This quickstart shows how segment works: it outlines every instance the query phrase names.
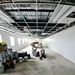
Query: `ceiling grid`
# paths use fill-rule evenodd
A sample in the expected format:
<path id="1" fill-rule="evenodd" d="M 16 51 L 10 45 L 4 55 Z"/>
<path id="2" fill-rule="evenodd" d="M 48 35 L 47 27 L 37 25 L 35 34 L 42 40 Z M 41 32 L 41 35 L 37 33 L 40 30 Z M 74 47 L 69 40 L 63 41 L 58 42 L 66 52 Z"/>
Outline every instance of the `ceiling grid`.
<path id="1" fill-rule="evenodd" d="M 12 0 L 13 4 L 15 4 L 18 11 L 21 15 L 24 21 L 29 29 L 29 33 L 31 33 L 33 35 L 30 31 L 30 28 L 28 24 L 20 11 L 17 7 L 18 6 L 20 9 L 20 5 L 17 5 L 14 3 L 14 0 Z"/>
<path id="2" fill-rule="evenodd" d="M 66 10 L 68 7 L 66 7 L 73 4 L 74 6 L 75 2 L 74 0 L 70 1 L 72 0 L 6 0 L 8 1 L 4 0 L 1 0 L 0 3 L 0 9 L 2 9 L 7 16 L 11 18 L 14 22 L 11 22 L 11 24 L 12 24 L 18 28 L 22 31 L 23 31 L 23 28 L 27 28 L 29 30 L 25 32 L 25 33 L 29 31 L 29 35 L 30 33 L 34 36 L 37 34 L 36 38 L 37 37 L 46 37 L 58 32 L 59 31 L 60 31 L 66 27 L 67 27 L 67 24 L 63 22 L 64 23 L 59 23 L 57 19 L 57 16 L 59 16 L 58 18 L 59 20 L 61 16 L 62 18 L 63 14 L 64 14 L 69 11 L 64 10 L 66 11 L 60 15 L 56 15 L 59 14 L 60 14 L 60 9 L 61 11 L 63 7 L 63 11 L 65 7 Z M 67 18 L 69 17 L 73 15 L 68 14 L 67 17 Z M 55 22 L 53 21 L 55 18 Z M 73 16 L 73 17 L 74 19 L 74 14 Z M 65 6 L 66 4 L 67 6 Z M 75 13 L 71 13 L 73 14 Z"/>

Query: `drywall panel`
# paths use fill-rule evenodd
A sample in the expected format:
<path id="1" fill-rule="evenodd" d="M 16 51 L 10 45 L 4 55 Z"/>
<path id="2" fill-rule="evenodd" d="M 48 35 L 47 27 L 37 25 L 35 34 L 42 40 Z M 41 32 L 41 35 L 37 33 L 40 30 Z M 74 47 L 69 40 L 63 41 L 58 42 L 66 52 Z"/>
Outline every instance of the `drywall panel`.
<path id="1" fill-rule="evenodd" d="M 61 55 L 74 63 L 75 63 L 75 26 L 72 27 L 67 29 L 53 35 L 43 40 L 44 45 L 45 45 L 50 49 L 60 54 Z"/>

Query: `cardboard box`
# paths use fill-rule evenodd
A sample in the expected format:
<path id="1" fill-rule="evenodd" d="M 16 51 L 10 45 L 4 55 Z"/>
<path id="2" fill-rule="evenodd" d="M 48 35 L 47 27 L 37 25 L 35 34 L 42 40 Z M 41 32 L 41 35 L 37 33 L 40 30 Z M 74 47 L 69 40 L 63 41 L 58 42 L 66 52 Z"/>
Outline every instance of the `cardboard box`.
<path id="1" fill-rule="evenodd" d="M 1 45 L 0 46 L 0 52 L 5 51 L 5 47 Z"/>

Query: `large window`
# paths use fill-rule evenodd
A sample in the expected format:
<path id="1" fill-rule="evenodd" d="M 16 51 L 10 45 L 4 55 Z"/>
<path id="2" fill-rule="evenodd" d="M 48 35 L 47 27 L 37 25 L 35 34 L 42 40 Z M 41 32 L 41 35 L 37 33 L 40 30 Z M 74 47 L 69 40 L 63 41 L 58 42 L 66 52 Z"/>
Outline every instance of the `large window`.
<path id="1" fill-rule="evenodd" d="M 21 45 L 21 40 L 22 39 L 18 38 L 18 45 Z"/>
<path id="2" fill-rule="evenodd" d="M 11 46 L 15 46 L 15 41 L 14 37 L 10 36 L 10 40 Z"/>
<path id="3" fill-rule="evenodd" d="M 0 34 L 0 42 L 2 42 L 2 36 Z"/>
<path id="4" fill-rule="evenodd" d="M 22 39 L 22 44 L 24 44 L 24 39 Z"/>

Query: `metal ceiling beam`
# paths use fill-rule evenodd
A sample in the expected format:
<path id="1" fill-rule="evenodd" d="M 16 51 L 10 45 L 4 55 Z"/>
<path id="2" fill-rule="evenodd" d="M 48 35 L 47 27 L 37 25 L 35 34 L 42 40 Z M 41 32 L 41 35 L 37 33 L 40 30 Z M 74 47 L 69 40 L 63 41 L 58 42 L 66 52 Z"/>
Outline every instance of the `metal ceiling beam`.
<path id="1" fill-rule="evenodd" d="M 36 3 L 36 1 L 28 1 L 30 2 L 26 1 L 22 1 L 18 2 L 14 2 L 17 3 Z M 48 1 L 48 2 L 43 1 L 45 2 L 42 2 L 38 1 L 38 3 L 51 3 L 58 4 L 54 2 L 49 1 L 51 2 Z"/>
<path id="2" fill-rule="evenodd" d="M 24 22 L 11 22 L 14 23 L 26 23 Z M 26 22 L 29 23 L 37 23 L 35 22 Z M 46 22 L 38 22 L 41 23 L 48 23 Z"/>
<path id="3" fill-rule="evenodd" d="M 10 17 L 21 16 L 21 15 L 14 15 L 16 16 L 10 15 Z M 30 15 L 32 14 L 28 15 L 22 15 L 24 16 L 36 16 L 34 15 Z M 49 17 L 50 16 L 44 15 L 37 15 L 40 16 L 45 16 Z"/>
<path id="4" fill-rule="evenodd" d="M 35 0 L 35 2 L 31 1 L 27 2 L 29 1 L 22 1 L 18 2 L 14 2 L 16 4 L 35 4 L 36 2 Z M 46 1 L 48 2 L 38 2 L 40 4 L 41 3 L 42 4 L 46 4 L 57 5 L 59 3 L 52 2 Z M 13 6 L 13 2 L 5 2 L 6 3 L 2 2 L 4 3 L 0 3 L 2 5 L 8 4 L 12 4 Z"/>
<path id="5" fill-rule="evenodd" d="M 50 14 L 50 13 L 49 11 L 47 18 L 48 20 L 48 18 Z"/>
<path id="6" fill-rule="evenodd" d="M 23 26 L 27 25 L 26 24 L 25 22 L 12 22 L 12 24 L 18 23 L 19 24 Z M 31 26 L 35 26 L 36 24 L 36 22 L 26 22 Z M 39 22 L 38 25 L 41 26 L 46 26 L 44 25 L 48 22 Z M 55 26 L 57 24 L 55 23 L 49 23 L 47 27 L 51 26 Z M 67 23 L 60 23 L 59 22 L 58 27 L 61 27 L 65 25 Z"/>
<path id="7" fill-rule="evenodd" d="M 52 30 L 59 24 L 57 23 L 56 25 L 51 28 L 48 32 L 52 32 L 50 31 Z"/>
<path id="8" fill-rule="evenodd" d="M 43 4 L 41 3 L 49 4 L 52 5 L 50 4 L 57 5 L 59 2 L 51 0 L 52 1 L 48 1 L 46 0 L 44 1 L 38 1 L 39 5 L 40 3 Z M 35 4 L 37 2 L 35 1 L 19 1 L 15 2 L 15 4 Z M 74 5 L 75 7 L 75 1 L 71 0 L 73 1 L 69 0 L 71 1 L 68 0 L 68 1 L 65 0 L 63 1 L 59 4 L 68 5 Z M 9 3 L 5 2 L 7 3 L 0 3 L 0 5 L 11 4 L 12 5 L 14 3 L 10 2 Z"/>
<path id="9" fill-rule="evenodd" d="M 55 30 L 55 32 L 59 31 L 64 27 L 65 29 L 67 24 L 62 25 L 64 26 L 58 27 L 59 28 Z M 58 23 L 50 29 L 47 33 L 51 32 L 54 28 L 58 26 Z"/>
<path id="10" fill-rule="evenodd" d="M 47 32 L 47 36 L 48 34 L 52 35 L 65 29 L 69 28 L 69 26 L 70 25 L 66 24 L 60 28 L 57 29 L 51 33 L 49 32 Z"/>
<path id="11" fill-rule="evenodd" d="M 41 27 L 45 27 L 41 25 L 40 27 L 39 25 L 39 29 Z M 51 28 L 53 26 L 48 26 L 48 28 Z M 32 27 L 36 27 L 34 26 L 29 26 Z"/>
<path id="12" fill-rule="evenodd" d="M 38 9 L 38 12 L 53 12 L 55 10 L 49 10 L 51 9 L 47 10 L 49 9 L 39 9 L 38 7 L 37 11 Z M 27 11 L 34 12 L 32 11 L 36 12 L 36 9 L 20 9 L 18 10 L 23 11 L 29 12 Z M 15 11 L 19 11 L 16 9 L 5 9 L 5 11 L 10 11 L 14 12 Z"/>
<path id="13" fill-rule="evenodd" d="M 19 9 L 17 9 L 19 13 L 20 12 L 23 18 L 23 19 L 27 25 L 27 26 L 29 29 L 30 30 L 30 28 L 28 24 L 24 18 L 22 14 Z M 16 7 L 17 7 L 13 0 L 11 1 L 13 1 L 13 5 L 14 3 Z M 31 34 L 33 35 L 32 32 Z M 20 7 L 20 6 L 19 5 L 19 7 Z M 31 31 L 29 31 L 29 32 L 30 32 Z"/>
<path id="14" fill-rule="evenodd" d="M 38 30 L 38 8 L 37 3 L 38 5 L 37 0 L 36 1 L 36 26 L 37 28 L 36 29 Z M 38 36 L 38 32 L 37 30 L 37 34 Z"/>
<path id="15" fill-rule="evenodd" d="M 54 10 L 56 6 L 57 5 L 52 4 L 48 3 L 50 4 L 41 4 L 37 3 L 39 4 L 37 5 L 39 9 L 49 9 Z M 31 4 L 24 4 L 26 3 L 22 4 L 18 4 L 14 3 L 17 5 L 21 5 L 19 6 L 22 7 L 21 9 L 25 9 L 23 8 L 29 9 L 34 9 L 32 8 L 36 9 L 36 4 L 35 3 L 33 4 L 29 3 Z M 7 5 L 6 3 L 3 5 L 0 4 L 0 6 L 5 8 L 6 10 L 8 7 L 5 6 Z M 12 9 L 17 9 L 15 7 Z M 13 4 L 11 4 L 13 6 L 15 5 Z M 10 4 L 8 4 L 9 6 Z M 10 7 L 8 8 L 10 9 Z M 17 6 L 17 8 L 18 8 L 18 7 Z"/>
<path id="16" fill-rule="evenodd" d="M 44 1 L 41 1 L 39 0 L 38 3 L 53 3 L 58 4 L 59 2 L 59 0 L 50 0 L 46 1 L 48 0 Z M 62 4 L 70 4 L 70 5 L 74 4 L 75 6 L 75 1 L 73 0 L 72 1 L 70 0 L 66 1 L 68 0 L 65 0 L 60 3 Z M 22 2 L 23 4 L 23 2 L 27 3 L 31 3 L 29 2 L 33 3 L 31 2 L 35 3 L 35 1 L 18 1 L 18 3 Z M 17 2 L 16 1 L 16 3 L 17 3 Z"/>
<path id="17" fill-rule="evenodd" d="M 49 20 L 44 28 L 44 31 L 42 33 L 44 32 L 49 22 Z M 57 3 L 57 7 L 61 2 L 63 0 L 60 0 L 58 4 Z M 54 27 L 51 29 L 50 29 L 51 31 Z M 56 23 L 55 28 L 57 25 Z"/>
<path id="18" fill-rule="evenodd" d="M 22 30 L 22 27 L 17 23 L 16 22 L 17 27 L 20 27 Z M 8 16 L 6 12 L 2 9 L 0 10 L 2 11 Z M 10 15 L 9 18 L 11 18 Z M 14 19 L 13 21 L 15 22 Z M 11 8 L 11 5 L 10 6 Z M 12 22 L 12 21 L 11 20 L 11 22 Z M 7 23 L 7 22 L 6 21 L 6 23 Z"/>
<path id="19" fill-rule="evenodd" d="M 61 24 L 62 25 L 67 23 L 59 23 L 59 26 Z M 28 23 L 37 23 L 35 22 L 26 22 Z M 18 23 L 26 23 L 24 22 L 17 22 Z M 41 23 L 48 23 L 46 22 L 38 22 Z M 53 22 L 49 23 L 50 24 L 57 24 L 55 23 L 51 23 Z M 16 23 L 16 22 L 12 22 L 12 23 Z"/>
<path id="20" fill-rule="evenodd" d="M 55 28 L 58 26 L 58 28 L 60 28 L 64 26 L 66 24 L 62 25 L 60 23 L 61 27 L 59 27 L 59 23 L 56 24 L 56 25 L 51 28 L 48 32 L 50 32 Z"/>
<path id="21" fill-rule="evenodd" d="M 59 3 L 53 2 L 38 2 L 40 4 L 48 4 L 53 5 L 57 5 Z M 36 2 L 28 2 L 22 1 L 24 2 L 15 2 L 15 4 L 35 4 Z M 75 2 L 70 2 L 72 3 L 68 2 L 63 2 L 59 4 L 66 5 L 70 5 L 75 6 Z M 11 2 L 7 3 L 0 3 L 0 5 L 5 5 L 10 4 L 8 5 L 13 5 L 13 3 Z"/>

